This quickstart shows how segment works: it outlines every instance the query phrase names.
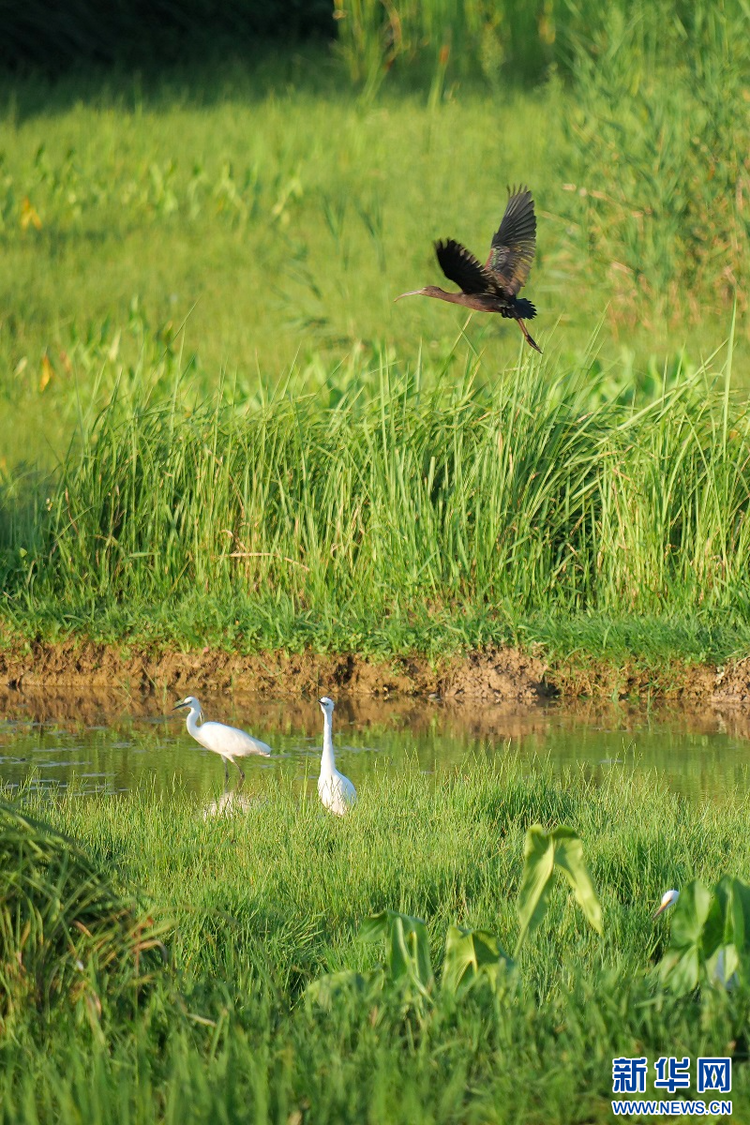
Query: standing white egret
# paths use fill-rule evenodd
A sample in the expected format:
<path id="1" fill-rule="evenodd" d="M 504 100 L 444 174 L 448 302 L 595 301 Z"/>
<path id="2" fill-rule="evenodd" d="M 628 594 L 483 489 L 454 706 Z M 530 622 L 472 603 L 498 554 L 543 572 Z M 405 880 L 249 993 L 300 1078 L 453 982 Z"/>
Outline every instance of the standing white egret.
<path id="1" fill-rule="evenodd" d="M 318 794 L 324 806 L 336 815 L 344 815 L 355 802 L 357 798 L 356 790 L 352 782 L 335 768 L 335 760 L 332 735 L 332 722 L 335 705 L 330 698 L 324 696 L 318 700 L 324 719 L 324 731 L 321 767 L 318 783 Z"/>
<path id="2" fill-rule="evenodd" d="M 253 755 L 268 757 L 272 752 L 268 745 L 237 728 L 216 722 L 203 722 L 202 708 L 196 697 L 188 696 L 176 704 L 172 710 L 189 709 L 186 721 L 187 732 L 200 744 L 224 758 L 225 776 L 228 780 L 228 762 L 232 762 L 237 766 L 242 780 L 246 779 L 245 775 L 237 759 Z"/>
<path id="3" fill-rule="evenodd" d="M 714 981 L 728 990 L 733 989 L 737 983 L 737 975 L 734 971 L 727 980 L 724 950 L 720 949 L 713 972 Z M 652 916 L 654 920 L 665 911 L 677 903 L 680 893 L 678 889 L 669 889 L 664 894 L 660 904 Z"/>

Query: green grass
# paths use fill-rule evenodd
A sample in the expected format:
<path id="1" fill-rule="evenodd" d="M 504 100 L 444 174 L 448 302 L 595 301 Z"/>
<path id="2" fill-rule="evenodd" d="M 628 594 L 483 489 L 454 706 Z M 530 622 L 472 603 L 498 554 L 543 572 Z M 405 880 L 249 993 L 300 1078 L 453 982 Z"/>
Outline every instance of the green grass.
<path id="1" fill-rule="evenodd" d="M 747 645 L 750 608 L 747 595 L 748 409 L 732 392 L 731 346 L 722 371 L 677 369 L 647 393 L 613 387 L 590 367 L 554 378 L 551 361 L 523 355 L 519 367 L 498 373 L 479 359 L 463 372 L 456 357 L 442 370 L 408 372 L 383 359 L 376 369 L 352 367 L 311 394 L 291 385 L 247 400 L 236 385 L 197 405 L 188 380 L 179 381 L 178 357 L 167 353 L 160 377 L 150 365 L 117 379 L 116 364 L 104 361 L 100 375 L 116 385 L 104 412 L 90 414 L 81 405 L 81 430 L 56 483 L 7 484 L 1 528 L 7 634 L 61 638 L 76 633 L 110 641 L 129 639 L 196 647 L 207 642 L 242 651 L 309 648 L 391 655 L 415 650 L 435 655 L 517 639 L 570 653 L 582 644 L 596 655 L 628 649 L 649 661 L 667 656 L 722 659 Z"/>
<path id="2" fill-rule="evenodd" d="M 51 1007 L 57 999 L 93 995 L 92 985 L 98 977 L 100 984 L 113 993 L 112 973 L 125 969 L 125 993 L 132 993 L 133 981 L 148 970 L 155 944 L 153 928 L 139 920 L 139 903 L 116 893 L 89 858 L 72 841 L 25 817 L 18 809 L 0 806 L 0 904 L 0 947 L 3 956 L 0 977 L 0 1020 L 12 1021 L 16 1006 Z"/>
<path id="3" fill-rule="evenodd" d="M 701 65 L 711 58 L 723 62 L 730 58 L 747 60 L 747 45 L 739 42 L 747 12 L 741 0 L 726 0 L 717 6 L 701 1 L 689 5 L 668 0 L 650 2 L 617 0 L 605 6 L 586 0 L 573 4 L 560 0 L 520 5 L 508 0 L 401 0 L 397 8 L 389 8 L 375 0 L 336 0 L 339 39 L 335 51 L 345 61 L 350 77 L 370 96 L 384 85 L 407 76 L 426 85 L 433 103 L 455 82 L 480 76 L 492 89 L 510 83 L 537 85 L 551 67 L 576 80 L 585 59 L 605 68 L 616 51 L 631 71 L 631 88 L 637 85 L 645 70 L 665 61 L 670 66 Z"/>
<path id="4" fill-rule="evenodd" d="M 0 239 L 6 267 L 0 302 L 0 572 L 4 580 L 2 639 L 79 635 L 193 645 L 435 653 L 518 640 L 562 651 L 628 652 L 637 659 L 726 659 L 748 645 L 746 413 L 737 396 L 749 386 L 747 339 L 747 36 L 735 34 L 739 7 L 671 9 L 665 4 L 599 11 L 548 5 L 532 17 L 471 3 L 401 6 L 401 38 L 381 34 L 382 4 L 348 8 L 337 49 L 280 50 L 251 65 L 234 60 L 135 76 L 116 71 L 3 79 L 0 95 L 9 119 L 0 160 Z M 451 233 L 480 252 L 501 216 L 507 182 L 532 185 L 539 217 L 538 253 L 528 288 L 540 311 L 534 330 L 546 352 L 537 368 L 512 324 L 418 299 L 393 305 L 396 294 L 437 278 L 431 240 Z"/>
<path id="5" fill-rule="evenodd" d="M 527 290 L 539 309 L 539 340 L 566 364 L 581 364 L 594 324 L 605 322 L 598 346 L 604 366 L 637 381 L 686 349 L 697 363 L 727 336 L 735 290 L 745 310 L 747 243 L 746 36 L 731 36 L 730 10 L 672 67 L 675 31 L 661 23 L 665 47 L 658 65 L 651 66 L 650 7 L 629 21 L 615 19 L 579 55 L 564 84 L 555 73 L 531 90 L 457 73 L 431 98 L 420 66 L 401 60 L 376 97 L 351 85 L 334 54 L 310 47 L 270 55 L 260 63 L 171 69 L 158 77 L 101 72 L 49 82 L 37 77 L 4 81 L 0 95 L 7 117 L 0 162 L 0 242 L 6 267 L 0 295 L 0 447 L 7 468 L 28 460 L 51 464 L 64 451 L 76 410 L 76 391 L 95 382 L 101 350 L 126 367 L 140 358 L 144 334 L 166 345 L 176 337 L 195 387 L 214 390 L 224 372 L 253 392 L 262 380 L 275 386 L 296 362 L 314 387 L 343 365 L 393 354 L 442 362 L 465 325 L 465 315 L 425 299 L 393 305 L 398 293 L 439 279 L 431 242 L 450 234 L 482 253 L 503 212 L 506 183 L 527 181 L 534 190 L 539 217 L 538 254 Z M 519 335 L 511 324 L 475 316 L 466 330 L 470 343 L 502 368 L 516 355 Z M 738 381 L 746 386 L 747 329 L 742 315 L 736 331 Z"/>
<path id="6" fill-rule="evenodd" d="M 251 391 L 263 380 L 276 385 L 295 360 L 310 374 L 310 386 L 337 367 L 399 347 L 416 355 L 420 342 L 438 359 L 450 349 L 466 318 L 451 311 L 444 317 L 428 301 L 393 306 L 395 295 L 435 278 L 432 239 L 451 231 L 480 247 L 487 244 L 504 206 L 506 180 L 525 178 L 538 185 L 544 160 L 547 100 L 510 101 L 500 169 L 494 110 L 477 95 L 431 115 L 416 94 L 368 109 L 336 85 L 324 56 L 310 61 L 302 74 L 290 58 L 259 79 L 238 68 L 218 79 L 214 73 L 165 79 L 150 97 L 125 82 L 77 103 L 75 87 L 50 93 L 61 105 L 52 122 L 46 112 L 18 113 L 5 150 L 0 183 L 1 239 L 7 268 L 0 336 L 0 391 L 7 401 L 0 438 L 7 467 L 30 457 L 51 463 L 45 439 L 58 454 L 64 450 L 75 411 L 76 383 L 88 389 L 96 374 L 99 348 L 126 365 L 139 359 L 144 332 L 166 344 L 187 321 L 177 341 L 196 387 L 216 388 L 223 368 Z M 520 333 L 478 324 L 471 334 L 478 340 L 486 330 L 502 356 L 515 356 Z M 473 167 L 471 191 L 455 179 L 456 160 Z M 563 310 L 540 298 L 550 331 Z M 310 87 L 305 74 L 317 63 L 329 70 Z M 42 225 L 37 231 L 23 207 L 27 197 Z"/>
<path id="7" fill-rule="evenodd" d="M 744 800 L 738 793 L 706 807 L 677 798 L 655 779 L 615 770 L 600 788 L 572 774 L 557 782 L 540 762 L 530 773 L 511 757 L 493 765 L 473 758 L 457 771 L 428 777 L 416 769 L 370 778 L 354 814 L 341 821 L 327 817 L 316 801 L 299 804 L 283 777 L 268 780 L 267 797 L 238 817 L 202 821 L 196 803 L 178 790 L 160 799 L 150 790 L 112 799 L 84 799 L 73 791 L 31 809 L 73 838 L 119 887 L 139 887 L 154 917 L 173 920 L 168 942 L 171 960 L 133 1017 L 100 991 L 101 1015 L 75 1002 L 55 1005 L 41 1025 L 32 1009 L 18 1009 L 2 1036 L 1 1105 L 7 1122 L 271 1120 L 352 1121 L 509 1121 L 586 1122 L 611 1120 L 611 1059 L 616 1055 L 733 1054 L 734 1120 L 744 1120 L 750 1108 L 745 1041 L 749 1000 L 744 990 L 676 999 L 661 991 L 652 967 L 664 949 L 666 929 L 649 918 L 664 889 L 701 875 L 710 885 L 724 872 L 746 877 L 750 863 Z M 404 1018 L 396 1005 L 362 1010 L 354 1002 L 323 1012 L 305 1005 L 303 988 L 323 972 L 371 966 L 381 956 L 379 948 L 352 942 L 363 917 L 388 906 L 426 919 L 436 971 L 449 922 L 487 929 L 512 950 L 518 930 L 514 901 L 520 885 L 524 832 L 532 822 L 572 824 L 579 833 L 604 912 L 604 938 L 590 930 L 562 883 L 553 893 L 549 914 L 521 952 L 519 989 L 499 1001 L 480 991 L 458 1006 L 439 996 L 423 1019 Z"/>
<path id="8" fill-rule="evenodd" d="M 0 222 L 5 281 L 0 292 L 0 637 L 3 643 L 88 636 L 117 643 L 431 654 L 518 640 L 568 658 L 580 654 L 659 668 L 672 659 L 721 661 L 748 648 L 748 412 L 736 388 L 747 388 L 747 43 L 737 5 L 598 7 L 445 5 L 403 5 L 400 34 L 381 26 L 383 5 L 353 4 L 335 56 L 318 48 L 281 52 L 254 68 L 233 61 L 132 78 L 119 73 L 4 79 Z M 614 771 L 601 787 L 506 760 L 495 767 L 472 759 L 457 773 L 370 775 L 355 813 L 340 823 L 298 800 L 283 774 L 245 815 L 206 821 L 182 791 L 91 801 L 71 791 L 49 802 L 25 796 L 30 813 L 51 822 L 14 913 L 2 914 L 3 981 L 12 994 L 0 1031 L 0 1122 L 152 1122 L 609 1122 L 613 1056 L 733 1054 L 735 1120 L 750 1119 L 746 990 L 676 999 L 661 991 L 652 969 L 665 943 L 648 916 L 665 887 L 749 872 L 746 802 L 740 793 L 708 806 L 682 801 L 654 780 Z M 352 942 L 364 917 L 387 906 L 426 918 L 437 969 L 448 923 L 485 927 L 512 949 L 524 832 L 533 821 L 577 829 L 606 913 L 604 939 L 592 934 L 561 887 L 544 924 L 522 950 L 518 990 L 501 1001 L 479 992 L 457 1007 L 441 997 L 421 1020 L 391 1005 L 320 1012 L 304 1003 L 304 987 L 323 972 L 371 966 L 378 951 Z M 398 292 L 438 279 L 431 240 L 451 234 L 481 252 L 501 215 L 506 182 L 530 183 L 539 213 L 539 251 L 529 283 L 544 360 L 523 353 L 515 327 L 422 302 L 391 304 Z M 125 936 L 111 977 L 93 965 L 79 984 L 66 936 L 80 901 L 90 911 L 93 936 Z M 134 943 L 150 925 L 167 926 L 170 960 L 147 989 L 127 988 Z M 31 934 L 43 968 L 36 990 L 16 967 Z M 20 839 L 6 832 L 8 878 Z M 57 870 L 65 896 L 43 895 Z"/>

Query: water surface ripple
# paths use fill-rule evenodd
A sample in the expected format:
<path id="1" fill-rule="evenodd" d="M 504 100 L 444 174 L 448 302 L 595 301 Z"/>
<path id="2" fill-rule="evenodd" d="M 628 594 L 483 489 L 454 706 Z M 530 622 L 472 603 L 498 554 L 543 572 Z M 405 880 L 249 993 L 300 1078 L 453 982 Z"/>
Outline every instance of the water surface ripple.
<path id="1" fill-rule="evenodd" d="M 473 755 L 491 756 L 515 753 L 531 765 L 543 757 L 559 773 L 571 766 L 596 779 L 619 762 L 636 769 L 660 771 L 674 790 L 696 799 L 717 798 L 732 790 L 747 791 L 750 745 L 750 716 L 742 712 L 692 711 L 670 708 L 637 709 L 625 706 L 549 706 L 519 710 L 493 706 L 446 706 L 438 700 L 339 698 L 334 727 L 338 766 L 360 787 L 373 769 L 399 770 L 409 758 L 427 772 L 470 765 Z M 218 757 L 198 746 L 187 734 L 183 718 L 171 712 L 172 696 L 133 697 L 122 693 L 41 692 L 6 691 L 0 699 L 0 783 L 13 789 L 25 784 L 37 789 L 72 785 L 85 792 L 119 792 L 146 785 L 161 791 L 180 786 L 202 798 L 216 798 L 223 788 L 223 764 Z M 245 795 L 261 792 L 270 781 L 269 774 L 280 770 L 300 782 L 316 777 L 322 737 L 322 719 L 316 700 L 280 700 L 224 694 L 201 698 L 206 717 L 243 727 L 272 746 L 277 758 L 246 761 Z M 230 781 L 233 786 L 238 775 L 230 768 Z"/>

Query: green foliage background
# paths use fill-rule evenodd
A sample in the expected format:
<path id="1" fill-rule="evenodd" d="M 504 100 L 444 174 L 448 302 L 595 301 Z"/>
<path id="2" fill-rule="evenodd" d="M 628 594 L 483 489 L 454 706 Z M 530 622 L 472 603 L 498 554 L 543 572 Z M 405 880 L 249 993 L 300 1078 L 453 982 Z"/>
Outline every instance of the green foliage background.
<path id="1" fill-rule="evenodd" d="M 748 425 L 749 39 L 742 0 L 684 4 L 436 2 L 292 8 L 277 46 L 256 39 L 273 31 L 280 8 L 225 5 L 210 35 L 204 5 L 152 6 L 150 27 L 135 6 L 112 5 L 96 23 L 87 5 L 4 10 L 3 138 L 0 160 L 0 561 L 3 643 L 84 635 L 173 645 L 350 649 L 388 655 L 535 640 L 559 651 L 719 660 L 748 648 Z M 666 887 L 748 873 L 745 791 L 694 806 L 654 782 L 617 771 L 599 788 L 572 774 L 563 783 L 504 759 L 492 766 L 473 761 L 454 774 L 369 777 L 355 812 L 341 823 L 296 798 L 280 775 L 244 814 L 205 820 L 184 792 L 88 801 L 73 791 L 47 804 L 24 792 L 24 809 L 51 821 L 42 853 L 22 849 L 17 820 L 4 825 L 7 881 L 19 855 L 37 892 L 57 870 L 65 895 L 20 898 L 22 911 L 4 916 L 0 1112 L 2 1122 L 374 1121 L 611 1121 L 611 1060 L 615 1055 L 733 1053 L 737 1119 L 747 1114 L 747 989 L 669 994 L 654 970 L 667 942 L 649 915 Z M 450 924 L 485 930 L 512 947 L 524 834 L 531 823 L 575 826 L 602 903 L 604 938 L 587 929 L 569 896 L 552 891 L 546 916 L 520 953 L 521 989 L 507 997 L 474 988 L 460 1007 L 444 996 L 424 1019 L 390 1005 L 312 1011 L 302 997 L 321 974 L 371 969 L 374 954 L 350 941 L 365 916 L 388 909 L 423 918 L 433 952 Z M 544 359 L 525 354 L 513 326 L 393 296 L 438 278 L 430 242 L 450 233 L 480 251 L 501 216 L 506 182 L 530 183 L 539 211 L 539 250 L 529 285 Z M 167 935 L 170 957 L 144 989 L 134 959 L 144 934 Z M 86 879 L 94 890 L 91 938 L 69 926 Z M 35 988 L 23 960 L 36 947 L 46 971 L 66 988 Z M 326 29 L 333 14 L 336 41 L 289 43 L 287 33 Z M 114 953 L 113 985 L 96 961 L 97 934 Z M 66 857 L 58 830 L 77 841 Z"/>
<path id="2" fill-rule="evenodd" d="M 8 126 L 0 161 L 0 501 L 0 572 L 4 576 L 6 636 L 91 631 L 122 637 L 154 632 L 171 641 L 223 636 L 224 643 L 444 649 L 507 639 L 544 615 L 647 615 L 701 624 L 719 608 L 731 629 L 748 624 L 746 509 L 747 268 L 750 225 L 750 41 L 740 0 L 689 6 L 663 2 L 646 5 L 340 4 L 335 43 L 230 48 L 212 59 L 209 26 L 201 62 L 16 74 L 0 82 Z M 527 290 L 540 312 L 534 328 L 546 352 L 540 368 L 530 361 L 513 326 L 418 299 L 393 305 L 397 294 L 437 278 L 431 241 L 451 233 L 480 252 L 502 214 L 505 182 L 530 182 L 539 215 L 539 248 Z M 180 622 L 155 625 L 155 599 Z M 202 9 L 186 7 L 184 20 L 197 28 Z M 399 623 L 383 642 L 383 621 Z"/>

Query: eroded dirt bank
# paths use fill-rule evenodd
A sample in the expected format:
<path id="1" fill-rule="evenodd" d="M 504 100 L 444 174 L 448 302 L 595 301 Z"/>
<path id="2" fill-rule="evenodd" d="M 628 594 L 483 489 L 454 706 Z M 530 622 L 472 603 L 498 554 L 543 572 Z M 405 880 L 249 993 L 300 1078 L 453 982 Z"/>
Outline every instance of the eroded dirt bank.
<path id="1" fill-rule="evenodd" d="M 337 655 L 266 653 L 243 655 L 205 649 L 185 653 L 133 647 L 121 650 L 92 643 L 54 645 L 40 644 L 0 652 L 0 686 L 6 691 L 29 688 L 113 688 L 141 693 L 173 692 L 178 695 L 215 691 L 260 692 L 273 697 L 305 696 L 327 691 L 356 696 L 436 696 L 456 704 L 464 702 L 529 706 L 558 697 L 571 701 L 582 697 L 667 699 L 693 706 L 750 706 L 750 657 L 720 669 L 708 665 L 688 666 L 669 661 L 657 669 L 594 662 L 552 661 L 511 648 L 456 656 L 436 664 L 420 657 L 375 661 L 351 654 Z"/>

